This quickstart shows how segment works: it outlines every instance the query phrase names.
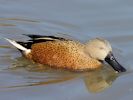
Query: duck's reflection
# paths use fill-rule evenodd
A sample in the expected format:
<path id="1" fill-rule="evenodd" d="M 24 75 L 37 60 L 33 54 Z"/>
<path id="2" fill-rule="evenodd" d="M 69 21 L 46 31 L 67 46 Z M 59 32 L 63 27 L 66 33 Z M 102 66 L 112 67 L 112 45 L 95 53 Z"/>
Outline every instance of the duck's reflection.
<path id="1" fill-rule="evenodd" d="M 112 70 L 108 68 L 109 69 L 104 69 L 107 67 L 104 68 L 103 69 L 88 73 L 84 78 L 84 81 L 86 86 L 89 91 L 95 93 L 93 92 L 97 93 L 95 92 L 100 92 L 106 89 L 111 86 L 113 82 L 118 76 L 118 74 Z M 108 67 L 110 66 L 106 66 Z"/>
<path id="2" fill-rule="evenodd" d="M 50 68 L 47 66 L 37 65 L 31 62 L 30 62 L 24 58 L 21 57 L 20 59 L 19 57 L 13 65 L 11 69 L 10 67 L 10 70 L 20 70 L 22 68 L 27 70 L 31 72 L 42 73 L 41 79 L 43 79 L 36 82 L 27 82 L 32 84 L 27 84 L 19 86 L 12 86 L 9 88 L 20 87 L 32 86 L 45 85 L 59 83 L 63 82 L 77 78 L 80 78 L 82 76 L 84 82 L 86 86 L 89 91 L 94 93 L 99 92 L 100 92 L 111 86 L 113 82 L 118 76 L 118 74 L 114 72 L 115 71 L 110 68 L 112 67 L 107 66 L 101 69 L 95 70 L 96 71 L 84 72 L 79 72 L 81 73 L 75 72 L 70 72 L 62 70 L 58 70 Z M 39 80 L 40 79 L 39 76 L 31 75 L 27 75 L 27 78 L 31 78 L 36 80 L 38 76 Z M 43 75 L 45 76 L 43 77 L 42 77 Z M 43 74 L 45 73 L 45 75 Z"/>

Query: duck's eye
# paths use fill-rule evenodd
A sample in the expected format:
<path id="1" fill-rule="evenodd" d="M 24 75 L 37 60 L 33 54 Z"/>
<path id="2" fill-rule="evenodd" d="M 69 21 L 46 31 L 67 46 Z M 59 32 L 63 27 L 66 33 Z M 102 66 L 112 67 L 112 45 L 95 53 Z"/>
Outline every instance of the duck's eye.
<path id="1" fill-rule="evenodd" d="M 100 47 L 100 50 L 103 50 L 104 48 L 105 47 Z"/>
<path id="2" fill-rule="evenodd" d="M 104 63 L 104 61 L 102 60 L 98 60 L 99 62 Z"/>

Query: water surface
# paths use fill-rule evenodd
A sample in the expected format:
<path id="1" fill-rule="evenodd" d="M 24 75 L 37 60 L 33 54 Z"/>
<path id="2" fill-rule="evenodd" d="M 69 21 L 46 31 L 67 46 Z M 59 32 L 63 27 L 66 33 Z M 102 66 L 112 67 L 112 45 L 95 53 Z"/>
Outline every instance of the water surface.
<path id="1" fill-rule="evenodd" d="M 44 99 L 51 100 L 85 100 L 89 99 L 94 100 L 113 100 L 111 99 L 120 100 L 131 100 L 133 97 L 133 70 L 132 62 L 133 56 L 133 5 L 132 7 L 133 2 L 130 0 L 99 0 L 53 0 L 24 0 L 20 1 L 14 0 L 1 0 L 0 3 L 0 53 L 0 98 L 3 100 L 8 100 L 9 98 L 15 100 L 40 100 Z M 113 51 L 116 57 L 121 64 L 128 70 L 126 73 L 118 74 L 113 71 L 107 64 L 101 69 L 95 71 L 83 72 L 72 72 L 64 70 L 59 70 L 48 68 L 48 66 L 43 66 L 29 61 L 22 57 L 19 51 L 2 38 L 5 37 L 17 40 L 21 40 L 24 41 L 29 39 L 21 34 L 32 34 L 53 35 L 62 36 L 68 38 L 79 40 L 82 42 L 84 42 L 91 38 L 97 37 L 101 37 L 105 38 L 110 41 L 113 47 Z"/>

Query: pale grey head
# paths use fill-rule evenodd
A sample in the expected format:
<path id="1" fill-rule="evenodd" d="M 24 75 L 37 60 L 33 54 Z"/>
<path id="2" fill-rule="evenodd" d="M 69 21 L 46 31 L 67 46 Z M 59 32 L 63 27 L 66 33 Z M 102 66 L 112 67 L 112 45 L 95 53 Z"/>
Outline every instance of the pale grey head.
<path id="1" fill-rule="evenodd" d="M 107 40 L 100 38 L 96 38 L 91 40 L 85 44 L 85 49 L 84 49 L 86 54 L 87 54 L 91 57 L 100 61 L 105 61 L 113 67 L 114 69 L 115 70 L 119 72 L 124 72 L 127 70 L 119 64 L 113 55 L 112 50 L 112 48 L 110 44 Z"/>

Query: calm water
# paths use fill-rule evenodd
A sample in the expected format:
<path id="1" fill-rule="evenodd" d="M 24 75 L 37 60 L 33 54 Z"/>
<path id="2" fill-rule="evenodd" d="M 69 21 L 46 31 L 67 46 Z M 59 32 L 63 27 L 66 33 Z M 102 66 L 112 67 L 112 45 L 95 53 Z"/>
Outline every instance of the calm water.
<path id="1" fill-rule="evenodd" d="M 107 64 L 104 68 L 94 71 L 87 72 L 81 73 L 77 73 L 60 70 L 51 69 L 43 66 L 35 64 L 23 58 L 19 52 L 11 45 L 6 41 L 0 38 L 0 98 L 3 100 L 8 100 L 9 98 L 12 100 L 108 100 L 113 100 L 111 99 L 120 100 L 131 100 L 133 97 L 133 58 L 133 1 L 129 0 L 78 0 L 15 0 L 0 0 L 0 36 L 18 40 L 24 40 L 29 39 L 21 34 L 32 34 L 55 35 L 62 36 L 77 39 L 83 42 L 91 38 L 96 37 L 103 37 L 109 40 L 113 47 L 113 51 L 115 55 L 121 64 L 126 67 L 128 71 L 122 74 L 116 74 Z"/>

